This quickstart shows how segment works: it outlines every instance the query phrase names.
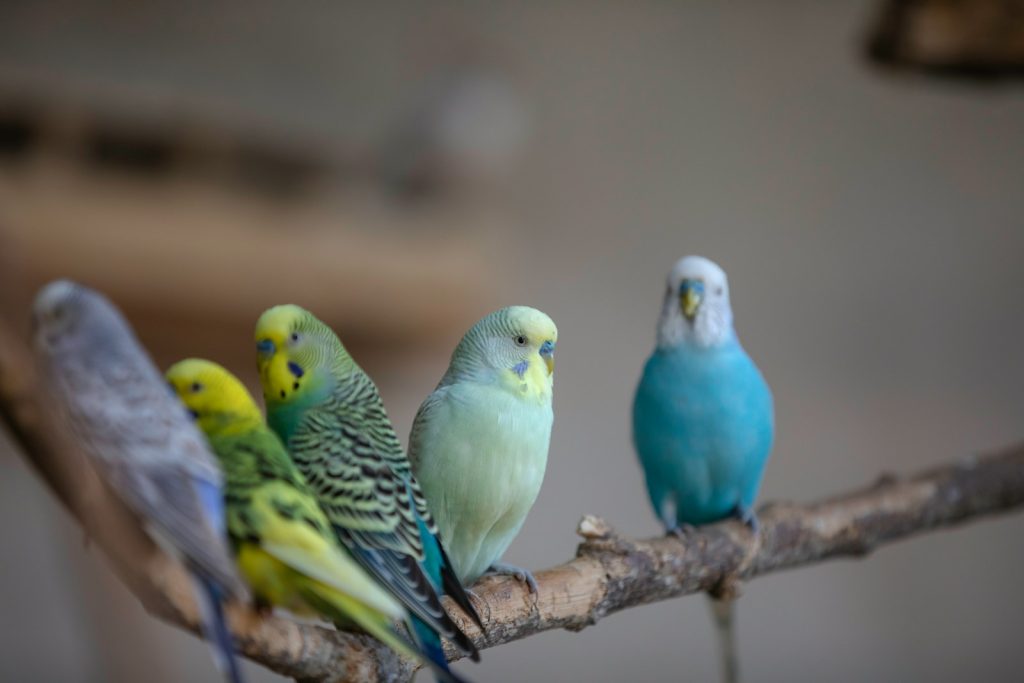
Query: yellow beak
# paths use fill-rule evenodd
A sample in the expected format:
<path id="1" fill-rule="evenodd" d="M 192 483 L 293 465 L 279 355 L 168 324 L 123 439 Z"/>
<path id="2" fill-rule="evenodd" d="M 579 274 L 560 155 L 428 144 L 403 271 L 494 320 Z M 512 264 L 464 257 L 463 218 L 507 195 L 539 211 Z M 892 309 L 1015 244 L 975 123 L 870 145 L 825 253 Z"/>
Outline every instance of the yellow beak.
<path id="1" fill-rule="evenodd" d="M 554 366 L 554 358 L 553 354 L 543 357 L 548 371 L 549 376 L 553 374 Z"/>
<path id="2" fill-rule="evenodd" d="M 702 299 L 701 293 L 691 287 L 687 287 L 680 297 L 681 308 L 684 316 L 691 321 L 693 320 L 701 303 Z"/>

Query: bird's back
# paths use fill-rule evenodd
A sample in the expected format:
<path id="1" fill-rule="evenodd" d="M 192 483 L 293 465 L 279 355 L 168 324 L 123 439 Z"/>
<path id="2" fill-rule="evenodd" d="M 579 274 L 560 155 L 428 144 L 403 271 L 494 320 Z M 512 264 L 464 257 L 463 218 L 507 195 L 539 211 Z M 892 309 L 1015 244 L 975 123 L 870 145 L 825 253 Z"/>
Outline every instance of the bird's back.
<path id="1" fill-rule="evenodd" d="M 49 360 L 49 374 L 60 396 L 63 411 L 78 438 L 116 491 L 149 525 L 173 545 L 196 571 L 236 594 L 242 591 L 229 557 L 223 535 L 224 522 L 220 472 L 213 454 L 179 402 L 168 392 L 163 379 L 140 349 L 114 347 L 105 362 L 97 363 L 87 354 Z"/>

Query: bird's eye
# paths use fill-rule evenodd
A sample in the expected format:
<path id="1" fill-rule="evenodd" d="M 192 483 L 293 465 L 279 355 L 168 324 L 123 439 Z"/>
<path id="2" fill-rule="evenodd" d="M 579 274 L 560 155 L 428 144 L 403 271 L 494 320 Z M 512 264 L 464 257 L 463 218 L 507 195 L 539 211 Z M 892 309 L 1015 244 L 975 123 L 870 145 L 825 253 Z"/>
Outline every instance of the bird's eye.
<path id="1" fill-rule="evenodd" d="M 516 345 L 521 346 L 526 346 L 527 342 L 527 337 L 523 335 L 520 335 L 515 338 Z"/>
<path id="2" fill-rule="evenodd" d="M 198 382 L 192 382 L 190 389 L 192 393 L 200 393 L 203 389 L 203 385 Z"/>
<path id="3" fill-rule="evenodd" d="M 296 343 L 299 339 L 299 334 L 295 332 L 293 332 L 290 336 L 291 341 Z"/>
<path id="4" fill-rule="evenodd" d="M 719 296 L 722 295 L 724 290 L 723 287 L 720 286 L 715 289 L 715 294 Z"/>

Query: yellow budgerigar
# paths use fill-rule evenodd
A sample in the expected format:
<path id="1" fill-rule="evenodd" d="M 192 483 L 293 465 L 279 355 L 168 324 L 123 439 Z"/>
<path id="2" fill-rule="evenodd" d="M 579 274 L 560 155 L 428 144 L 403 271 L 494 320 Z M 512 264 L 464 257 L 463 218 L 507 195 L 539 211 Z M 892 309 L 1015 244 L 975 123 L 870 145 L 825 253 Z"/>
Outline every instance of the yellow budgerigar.
<path id="1" fill-rule="evenodd" d="M 398 652 L 432 663 L 394 629 L 393 621 L 408 622 L 409 615 L 403 607 L 350 557 L 337 541 L 329 523 L 314 494 L 290 458 L 279 438 L 267 426 L 256 404 L 243 384 L 224 368 L 208 360 L 188 359 L 175 364 L 167 371 L 167 378 L 206 436 L 223 469 L 228 532 L 240 572 L 250 586 L 258 606 L 279 606 L 301 616 L 321 616 L 340 626 L 358 626 Z M 443 674 L 450 681 L 462 680 L 453 674 Z"/>

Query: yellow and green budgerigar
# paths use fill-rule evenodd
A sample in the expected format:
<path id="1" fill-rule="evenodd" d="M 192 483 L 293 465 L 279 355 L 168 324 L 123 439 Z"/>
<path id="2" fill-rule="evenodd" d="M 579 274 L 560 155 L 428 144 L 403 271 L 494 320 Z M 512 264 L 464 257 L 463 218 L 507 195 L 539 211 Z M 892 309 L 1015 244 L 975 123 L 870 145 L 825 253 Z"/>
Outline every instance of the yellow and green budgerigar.
<path id="1" fill-rule="evenodd" d="M 553 420 L 552 399 L 554 356 L 558 330 L 550 317 L 537 309 L 515 305 L 488 314 L 467 332 L 454 351 L 446 374 L 418 411 L 410 436 L 409 457 L 445 541 L 448 553 L 459 578 L 468 585 L 486 572 L 511 574 L 528 583 L 533 593 L 538 587 L 529 571 L 499 561 L 518 533 L 538 495 L 545 472 Z"/>
<path id="2" fill-rule="evenodd" d="M 451 565 L 433 519 L 405 453 L 393 429 L 375 384 L 354 361 L 336 334 L 310 312 L 291 304 L 269 308 L 258 320 L 255 332 L 259 373 L 266 403 L 268 424 L 283 439 L 292 458 L 317 495 L 339 540 L 362 566 L 386 586 L 414 616 L 412 630 L 416 641 L 438 667 L 448 667 L 440 638 L 445 637 L 474 660 L 480 658 L 474 644 L 444 610 L 439 596 L 445 592 L 483 629 L 480 619 Z"/>
<path id="3" fill-rule="evenodd" d="M 409 613 L 340 546 L 311 488 L 288 455 L 280 439 L 267 426 L 252 396 L 237 378 L 215 362 L 187 358 L 168 369 L 166 377 L 207 438 L 223 469 L 228 534 L 241 575 L 248 582 L 258 605 L 282 607 L 298 615 L 324 617 L 338 625 L 359 627 L 400 653 L 432 663 L 393 629 L 394 620 L 409 622 Z M 443 674 L 448 680 L 457 681 L 461 679 Z"/>

